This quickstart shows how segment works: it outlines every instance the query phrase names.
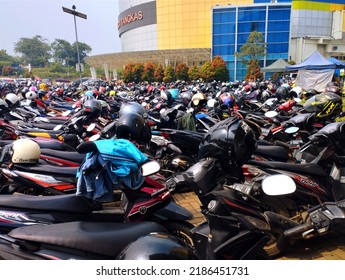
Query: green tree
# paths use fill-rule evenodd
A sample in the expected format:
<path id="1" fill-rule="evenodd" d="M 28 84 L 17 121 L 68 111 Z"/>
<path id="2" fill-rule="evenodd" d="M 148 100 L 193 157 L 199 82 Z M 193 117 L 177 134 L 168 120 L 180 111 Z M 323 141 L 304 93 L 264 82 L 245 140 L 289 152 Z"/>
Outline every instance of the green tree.
<path id="1" fill-rule="evenodd" d="M 259 62 L 260 58 L 265 56 L 266 54 L 266 45 L 264 41 L 263 36 L 261 32 L 260 32 L 255 31 L 251 32 L 245 44 L 240 48 L 241 52 L 236 52 L 235 55 L 237 57 L 241 60 L 242 63 L 247 65 L 247 72 L 248 70 L 247 76 L 252 76 L 250 77 L 257 76 L 261 76 L 261 70 L 259 64 Z M 257 67 L 259 67 L 259 71 L 258 69 Z M 256 73 L 258 74 L 253 74 Z"/>
<path id="2" fill-rule="evenodd" d="M 2 49 L 0 51 L 0 61 L 12 61 L 14 60 L 13 57 L 8 54 L 7 54 L 6 50 Z"/>
<path id="3" fill-rule="evenodd" d="M 175 75 L 176 79 L 184 81 L 188 81 L 189 80 L 188 71 L 189 70 L 188 66 L 184 63 L 179 63 L 176 67 L 175 71 Z"/>
<path id="4" fill-rule="evenodd" d="M 200 78 L 199 69 L 197 65 L 194 65 L 190 67 L 188 71 L 188 75 L 190 80 L 198 80 Z"/>
<path id="5" fill-rule="evenodd" d="M 75 55 L 74 52 L 72 45 L 67 41 L 62 39 L 55 39 L 53 43 L 51 44 L 52 56 L 54 60 L 54 61 L 62 63 L 66 60 L 68 65 L 73 65 L 68 61 L 76 60 L 72 57 Z"/>
<path id="6" fill-rule="evenodd" d="M 215 71 L 210 61 L 206 61 L 201 67 L 199 73 L 200 73 L 200 77 L 206 82 L 213 81 L 215 78 Z"/>
<path id="7" fill-rule="evenodd" d="M 175 80 L 175 72 L 173 66 L 169 64 L 164 70 L 164 76 L 163 81 L 166 82 L 171 82 Z"/>
<path id="8" fill-rule="evenodd" d="M 80 59 L 81 64 L 86 56 L 87 57 L 90 52 L 91 54 L 92 49 L 90 46 L 85 43 L 81 42 L 78 42 L 79 53 Z M 73 54 L 72 58 L 71 59 L 71 64 L 77 64 L 78 62 L 77 50 L 77 46 L 76 42 L 72 44 Z"/>
<path id="9" fill-rule="evenodd" d="M 38 67 L 42 67 L 48 64 L 48 61 L 51 56 L 50 52 L 51 50 L 50 46 L 46 39 L 41 36 L 37 35 L 32 38 L 21 38 L 15 45 L 14 49 L 16 53 L 20 53 L 25 63 L 29 63 L 33 66 Z"/>

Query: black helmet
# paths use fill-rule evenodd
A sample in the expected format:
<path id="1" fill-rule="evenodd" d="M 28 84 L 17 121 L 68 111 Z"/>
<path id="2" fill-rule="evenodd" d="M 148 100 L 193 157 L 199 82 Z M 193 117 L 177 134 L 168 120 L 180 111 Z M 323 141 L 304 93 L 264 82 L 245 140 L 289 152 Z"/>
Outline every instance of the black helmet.
<path id="1" fill-rule="evenodd" d="M 276 90 L 275 94 L 278 100 L 285 100 L 288 96 L 287 92 L 288 94 L 288 92 L 286 88 L 282 86 L 281 86 Z"/>
<path id="2" fill-rule="evenodd" d="M 116 127 L 116 136 L 119 140 L 120 138 L 127 139 L 143 145 L 148 146 L 151 140 L 151 131 L 149 126 L 141 115 L 134 113 L 128 113 L 123 115 L 118 119 Z"/>
<path id="3" fill-rule="evenodd" d="M 95 99 L 86 99 L 83 103 L 83 109 L 85 114 L 92 115 L 99 115 L 102 109 L 101 105 L 99 101 Z"/>
<path id="4" fill-rule="evenodd" d="M 184 91 L 186 92 L 182 92 L 180 95 L 180 98 L 182 103 L 184 106 L 188 106 L 192 99 L 193 95 L 194 94 L 190 91 Z"/>
<path id="5" fill-rule="evenodd" d="M 209 157 L 213 157 L 228 161 L 229 159 L 233 159 L 238 163 L 243 163 L 251 157 L 257 146 L 255 131 L 251 127 L 252 123 L 236 117 L 232 117 L 224 120 L 211 127 L 209 131 L 205 136 L 199 147 L 199 159 Z"/>
<path id="6" fill-rule="evenodd" d="M 324 93 L 314 95 L 305 102 L 303 106 L 304 108 L 307 112 L 315 112 L 317 118 L 327 118 L 336 116 L 340 114 L 342 110 L 342 97 L 332 92 L 322 92 Z"/>
<path id="7" fill-rule="evenodd" d="M 138 238 L 137 240 L 129 244 L 119 255 L 117 259 L 122 260 L 188 260 L 197 259 L 193 252 L 191 248 L 186 246 L 182 241 L 175 237 L 171 235 L 164 233 L 151 233 L 151 234 Z"/>
<path id="8" fill-rule="evenodd" d="M 119 117 L 128 113 L 134 113 L 138 114 L 144 118 L 145 119 L 149 118 L 148 117 L 148 114 L 146 109 L 140 104 L 134 101 L 129 101 L 131 102 L 123 102 L 120 108 L 119 113 Z"/>

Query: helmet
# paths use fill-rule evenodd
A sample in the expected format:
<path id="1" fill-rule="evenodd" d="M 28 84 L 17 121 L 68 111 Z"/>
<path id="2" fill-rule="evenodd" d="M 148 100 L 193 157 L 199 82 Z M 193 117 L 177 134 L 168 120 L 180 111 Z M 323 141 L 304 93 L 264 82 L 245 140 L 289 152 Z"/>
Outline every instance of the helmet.
<path id="1" fill-rule="evenodd" d="M 84 113 L 86 114 L 95 115 L 99 115 L 101 111 L 102 110 L 101 105 L 99 101 L 95 99 L 88 99 L 84 101 L 83 104 Z"/>
<path id="2" fill-rule="evenodd" d="M 84 94 L 85 97 L 95 97 L 93 92 L 91 91 L 86 91 Z"/>
<path id="3" fill-rule="evenodd" d="M 141 115 L 131 112 L 124 114 L 119 118 L 117 122 L 116 133 L 116 137 L 119 139 L 127 139 L 135 142 L 139 144 L 148 145 L 151 140 L 151 130 L 149 126 Z"/>
<path id="4" fill-rule="evenodd" d="M 180 97 L 182 104 L 185 106 L 189 106 L 187 105 L 191 102 L 193 94 L 191 91 L 186 91 L 184 93 L 183 91 L 180 95 Z"/>
<path id="5" fill-rule="evenodd" d="M 288 92 L 286 88 L 281 86 L 282 87 L 278 87 L 275 93 L 278 100 L 285 100 L 288 96 L 287 92 L 288 94 Z"/>
<path id="6" fill-rule="evenodd" d="M 173 99 L 172 95 L 171 95 L 170 91 L 166 90 L 162 90 L 161 93 L 161 98 L 169 103 L 171 103 Z"/>
<path id="7" fill-rule="evenodd" d="M 36 86 L 32 86 L 28 89 L 31 91 L 32 91 L 36 92 L 37 90 Z"/>
<path id="8" fill-rule="evenodd" d="M 25 95 L 25 98 L 31 100 L 33 100 L 37 98 L 37 96 L 36 92 L 32 91 L 28 91 Z"/>
<path id="9" fill-rule="evenodd" d="M 15 105 L 19 100 L 18 96 L 16 94 L 12 93 L 8 93 L 5 97 L 5 100 L 8 105 L 8 106 Z"/>
<path id="10" fill-rule="evenodd" d="M 12 162 L 15 163 L 37 163 L 40 157 L 41 153 L 40 146 L 34 141 L 30 139 L 22 138 L 24 139 L 19 139 L 14 141 L 12 145 L 13 154 L 12 155 Z"/>
<path id="11" fill-rule="evenodd" d="M 191 100 L 192 102 L 192 106 L 198 107 L 196 106 L 203 107 L 203 105 L 206 105 L 207 101 L 206 96 L 202 93 L 197 93 L 193 95 Z"/>
<path id="12" fill-rule="evenodd" d="M 250 92 L 252 88 L 251 89 L 251 85 L 248 84 L 244 86 L 244 90 L 247 92 Z"/>
<path id="13" fill-rule="evenodd" d="M 228 107 L 232 107 L 235 103 L 235 97 L 232 93 L 226 92 L 227 93 L 222 93 L 219 97 L 219 101 L 222 106 L 223 104 L 227 106 Z"/>
<path id="14" fill-rule="evenodd" d="M 318 93 L 313 89 L 309 89 L 307 90 L 302 92 L 301 95 L 303 97 L 307 99 L 308 99 Z"/>
<path id="15" fill-rule="evenodd" d="M 164 233 L 157 232 L 142 236 L 135 241 L 131 243 L 119 254 L 117 259 L 122 260 L 189 260 L 196 259 L 193 253 L 191 248 L 186 246 L 183 242 L 176 237 L 168 234 Z"/>
<path id="16" fill-rule="evenodd" d="M 109 93 L 109 97 L 115 97 L 116 93 L 115 90 L 111 90 Z"/>
<path id="17" fill-rule="evenodd" d="M 242 163 L 250 158 L 257 147 L 256 136 L 256 132 L 250 127 L 257 129 L 257 125 L 252 122 L 235 117 L 231 117 L 219 122 L 210 128 L 210 129 L 206 134 L 199 147 L 199 159 L 208 157 L 212 157 L 228 161 L 229 159 L 233 159 L 238 163 Z"/>
<path id="18" fill-rule="evenodd" d="M 45 90 L 41 89 L 38 91 L 38 95 L 39 99 L 42 99 L 46 94 Z"/>
<path id="19" fill-rule="evenodd" d="M 299 86 L 295 86 L 297 87 L 293 87 L 290 92 L 293 97 L 297 97 L 300 98 L 302 93 L 302 88 Z"/>
<path id="20" fill-rule="evenodd" d="M 4 99 L 0 98 L 0 109 L 4 109 L 5 107 L 9 107 L 8 106 Z"/>
<path id="21" fill-rule="evenodd" d="M 120 117 L 125 114 L 130 113 L 135 113 L 140 115 L 145 119 L 149 118 L 148 117 L 148 114 L 146 109 L 140 104 L 134 101 L 130 102 L 126 102 L 122 103 L 119 112 L 119 117 Z"/>
<path id="22" fill-rule="evenodd" d="M 342 96 L 342 92 L 341 88 L 335 85 L 329 85 L 327 86 L 325 91 L 330 92 L 332 92 L 340 96 Z"/>
<path id="23" fill-rule="evenodd" d="M 342 110 L 342 97 L 332 92 L 322 92 L 324 93 L 314 95 L 305 102 L 303 106 L 306 111 L 309 112 L 316 112 L 316 117 L 319 118 L 324 118 L 336 116 L 340 114 Z"/>

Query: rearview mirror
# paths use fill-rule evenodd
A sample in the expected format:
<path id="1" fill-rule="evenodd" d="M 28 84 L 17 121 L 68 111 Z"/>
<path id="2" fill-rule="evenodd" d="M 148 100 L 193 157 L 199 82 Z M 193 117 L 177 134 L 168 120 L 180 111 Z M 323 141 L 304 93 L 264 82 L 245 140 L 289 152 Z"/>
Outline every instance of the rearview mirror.
<path id="1" fill-rule="evenodd" d="M 63 125 L 58 125 L 53 128 L 54 131 L 61 130 L 62 126 Z"/>
<path id="2" fill-rule="evenodd" d="M 91 136 L 91 138 L 90 136 L 88 140 L 93 142 L 97 140 L 101 137 L 99 134 L 95 134 Z"/>
<path id="3" fill-rule="evenodd" d="M 289 134 L 293 134 L 299 131 L 299 127 L 298 127 L 292 126 L 294 127 L 290 127 L 286 129 L 285 128 L 285 133 Z"/>
<path id="4" fill-rule="evenodd" d="M 158 162 L 156 161 L 151 161 L 144 163 L 141 167 L 141 172 L 143 176 L 148 176 L 158 172 L 160 169 L 161 168 Z"/>
<path id="5" fill-rule="evenodd" d="M 93 131 L 96 127 L 96 125 L 97 124 L 93 123 L 91 124 L 87 127 L 87 131 L 89 132 Z"/>
<path id="6" fill-rule="evenodd" d="M 63 112 L 60 114 L 63 116 L 67 116 L 72 112 L 69 110 L 67 110 Z"/>
<path id="7" fill-rule="evenodd" d="M 267 118 L 273 118 L 277 116 L 279 114 L 275 111 L 269 111 L 264 114 Z"/>
<path id="8" fill-rule="evenodd" d="M 280 174 L 274 174 L 276 175 L 271 175 L 265 178 L 262 182 L 262 188 L 265 194 L 272 196 L 282 195 L 289 194 L 295 192 L 296 188 L 296 185 L 292 178 L 286 175 Z"/>

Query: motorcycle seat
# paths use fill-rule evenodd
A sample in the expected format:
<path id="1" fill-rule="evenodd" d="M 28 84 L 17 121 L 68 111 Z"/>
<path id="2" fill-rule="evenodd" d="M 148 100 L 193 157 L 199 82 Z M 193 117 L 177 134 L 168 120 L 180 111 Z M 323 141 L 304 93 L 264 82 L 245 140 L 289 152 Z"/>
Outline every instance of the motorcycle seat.
<path id="1" fill-rule="evenodd" d="M 257 149 L 254 152 L 254 154 L 260 155 L 264 157 L 266 157 L 279 161 L 286 162 L 289 158 L 289 151 L 283 147 L 279 146 L 269 145 L 258 145 Z"/>
<path id="2" fill-rule="evenodd" d="M 85 157 L 85 155 L 77 152 L 71 151 L 59 151 L 52 149 L 45 148 L 41 148 L 41 155 L 54 157 L 67 160 L 78 163 L 82 163 Z"/>
<path id="3" fill-rule="evenodd" d="M 299 173 L 311 175 L 323 176 L 325 177 L 329 176 L 325 170 L 317 164 L 311 163 L 302 164 L 298 163 L 290 163 L 275 161 L 262 161 L 250 160 L 246 163 L 251 164 L 257 166 L 261 166 L 267 168 L 274 169 L 278 169 Z"/>
<path id="4" fill-rule="evenodd" d="M 73 222 L 45 225 L 36 225 L 19 227 L 11 231 L 8 235 L 13 238 L 52 245 L 55 245 L 61 248 L 73 249 L 109 257 L 115 259 L 126 246 L 140 237 L 147 235 L 153 232 L 167 232 L 162 225 L 153 222 L 123 223 L 99 222 L 85 222 L 77 221 Z"/>
<path id="5" fill-rule="evenodd" d="M 18 170 L 33 173 L 37 173 L 41 174 L 48 175 L 63 177 L 65 176 L 70 177 L 76 177 L 76 174 L 79 167 L 63 167 L 55 166 L 47 164 L 29 164 L 31 165 L 25 164 L 14 164 L 12 168 L 12 170 Z"/>
<path id="6" fill-rule="evenodd" d="M 87 199 L 83 196 L 76 196 L 75 194 L 71 194 L 51 196 L 36 196 L 23 194 L 9 195 L 0 195 L 0 207 L 19 208 L 31 210 L 38 210 L 59 212 L 68 213 L 76 213 L 87 214 L 100 209 L 100 204 L 94 203 Z"/>

